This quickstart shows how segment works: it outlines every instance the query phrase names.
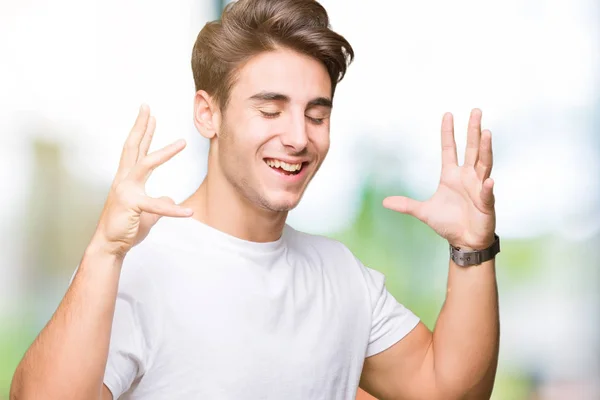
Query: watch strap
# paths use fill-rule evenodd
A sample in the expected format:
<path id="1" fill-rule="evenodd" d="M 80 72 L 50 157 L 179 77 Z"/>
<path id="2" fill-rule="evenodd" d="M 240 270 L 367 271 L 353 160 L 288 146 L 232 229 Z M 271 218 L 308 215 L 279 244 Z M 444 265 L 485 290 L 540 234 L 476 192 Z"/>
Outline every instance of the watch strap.
<path id="1" fill-rule="evenodd" d="M 500 241 L 498 235 L 494 234 L 494 243 L 488 248 L 480 250 L 462 250 L 458 247 L 450 245 L 450 256 L 454 263 L 460 266 L 468 266 L 479 265 L 494 258 L 500 251 Z"/>

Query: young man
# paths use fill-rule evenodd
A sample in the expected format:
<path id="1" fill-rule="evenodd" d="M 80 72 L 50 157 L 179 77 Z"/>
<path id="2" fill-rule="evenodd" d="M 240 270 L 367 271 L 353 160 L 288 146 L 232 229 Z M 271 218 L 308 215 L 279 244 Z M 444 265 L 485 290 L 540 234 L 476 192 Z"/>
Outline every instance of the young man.
<path id="1" fill-rule="evenodd" d="M 24 357 L 14 375 L 11 400 L 44 399 L 354 399 L 359 386 L 380 399 L 489 399 L 494 380 L 499 340 L 498 306 L 494 266 L 497 243 L 493 194 L 491 137 L 489 131 L 480 132 L 481 111 L 472 111 L 464 165 L 458 166 L 451 114 L 445 115 L 442 124 L 443 167 L 439 189 L 424 203 L 401 197 L 386 198 L 383 206 L 418 217 L 455 246 L 449 265 L 448 295 L 433 333 L 386 291 L 383 275 L 362 265 L 345 246 L 333 240 L 296 231 L 285 223 L 288 211 L 296 206 L 328 152 L 331 109 L 335 87 L 354 55 L 349 42 L 329 29 L 327 13 L 313 0 L 242 0 L 229 6 L 220 20 L 206 25 L 197 39 L 192 60 L 196 88 L 194 120 L 199 132 L 211 141 L 207 177 L 196 192 L 179 206 L 168 198 L 154 199 L 145 195 L 144 183 L 153 170 L 185 148 L 181 141 L 148 155 L 155 122 L 144 105 L 124 146 L 119 168 L 97 228 L 63 301 Z"/>

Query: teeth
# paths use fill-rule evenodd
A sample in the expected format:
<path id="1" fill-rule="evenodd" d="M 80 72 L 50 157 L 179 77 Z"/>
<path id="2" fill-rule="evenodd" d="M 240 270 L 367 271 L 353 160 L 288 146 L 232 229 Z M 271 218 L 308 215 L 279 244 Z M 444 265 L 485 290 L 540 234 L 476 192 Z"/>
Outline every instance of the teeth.
<path id="1" fill-rule="evenodd" d="M 300 170 L 302 166 L 302 164 L 289 164 L 279 160 L 275 160 L 269 159 L 265 161 L 270 167 L 283 169 L 289 172 L 294 172 Z"/>

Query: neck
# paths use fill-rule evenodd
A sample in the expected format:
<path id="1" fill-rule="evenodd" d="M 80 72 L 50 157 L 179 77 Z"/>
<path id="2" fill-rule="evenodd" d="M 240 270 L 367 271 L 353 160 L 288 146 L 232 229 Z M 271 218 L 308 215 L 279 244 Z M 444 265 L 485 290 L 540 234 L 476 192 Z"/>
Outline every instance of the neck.
<path id="1" fill-rule="evenodd" d="M 264 209 L 252 203 L 241 195 L 224 177 L 216 177 L 209 172 L 200 186 L 182 205 L 189 207 L 194 211 L 194 218 L 203 223 L 230 235 L 253 242 L 270 242 L 278 240 L 282 233 L 287 216 L 287 212 L 278 212 Z"/>

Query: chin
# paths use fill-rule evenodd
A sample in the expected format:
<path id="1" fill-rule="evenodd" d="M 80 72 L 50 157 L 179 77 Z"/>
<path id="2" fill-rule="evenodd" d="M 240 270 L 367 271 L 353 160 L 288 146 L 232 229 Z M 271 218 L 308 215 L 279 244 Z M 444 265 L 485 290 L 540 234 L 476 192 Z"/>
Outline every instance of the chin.
<path id="1" fill-rule="evenodd" d="M 289 196 L 281 196 L 273 197 L 269 198 L 268 196 L 263 197 L 261 202 L 263 207 L 269 210 L 279 212 L 285 212 L 290 211 L 296 207 L 299 204 L 300 198 L 299 196 Z"/>

